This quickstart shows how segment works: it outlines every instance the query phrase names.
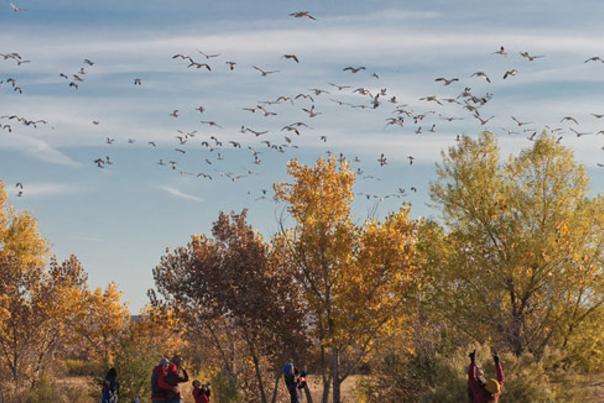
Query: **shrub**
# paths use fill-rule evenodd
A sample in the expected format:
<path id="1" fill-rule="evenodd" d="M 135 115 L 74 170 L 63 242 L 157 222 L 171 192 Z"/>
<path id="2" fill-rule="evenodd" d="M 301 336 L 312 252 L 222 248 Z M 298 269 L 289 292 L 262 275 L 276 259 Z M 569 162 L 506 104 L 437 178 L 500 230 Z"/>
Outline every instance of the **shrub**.
<path id="1" fill-rule="evenodd" d="M 66 359 L 64 362 L 65 371 L 67 376 L 74 376 L 78 377 L 87 376 L 93 376 L 101 372 L 102 372 L 102 365 L 97 362 L 89 360 L 73 359 Z"/>
<path id="2" fill-rule="evenodd" d="M 211 388 L 213 396 L 213 400 L 223 403 L 238 403 L 242 401 L 241 392 L 236 378 L 224 369 L 217 372 L 211 379 Z"/>
<path id="3" fill-rule="evenodd" d="M 484 371 L 487 378 L 495 377 L 495 369 L 491 358 L 490 347 L 476 344 L 460 348 L 447 356 L 436 353 L 430 356 L 415 354 L 402 355 L 398 354 L 386 355 L 382 362 L 373 368 L 372 375 L 359 383 L 357 390 L 362 401 L 371 402 L 395 401 L 406 402 L 425 402 L 454 403 L 467 401 L 467 370 L 469 363 L 468 352 L 476 348 L 477 354 L 477 361 Z M 582 383 L 582 377 L 576 374 L 569 368 L 561 365 L 561 355 L 552 351 L 546 351 L 540 361 L 528 353 L 518 357 L 511 354 L 501 354 L 501 360 L 506 377 L 501 402 L 580 402 L 585 401 L 588 392 L 578 386 Z"/>
<path id="4" fill-rule="evenodd" d="M 152 370 L 157 364 L 161 358 L 160 354 L 150 349 L 145 346 L 128 341 L 124 341 L 121 345 L 115 359 L 114 365 L 118 375 L 118 380 L 120 384 L 120 401 L 132 401 L 138 397 L 143 401 L 148 399 L 151 395 L 151 376 Z"/>
<path id="5" fill-rule="evenodd" d="M 87 383 L 73 383 L 54 381 L 47 377 L 44 378 L 33 387 L 14 394 L 10 396 L 3 396 L 0 392 L 0 398 L 4 398 L 3 403 L 91 403 L 94 401 L 89 397 L 90 391 Z"/>

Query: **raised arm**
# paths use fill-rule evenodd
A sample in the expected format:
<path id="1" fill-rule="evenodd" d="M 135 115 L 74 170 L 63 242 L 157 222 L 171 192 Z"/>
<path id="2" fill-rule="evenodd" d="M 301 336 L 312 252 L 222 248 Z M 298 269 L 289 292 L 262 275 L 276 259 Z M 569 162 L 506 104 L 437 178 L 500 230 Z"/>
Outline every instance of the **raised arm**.
<path id="1" fill-rule="evenodd" d="M 500 358 L 495 350 L 493 353 L 493 359 L 495 363 L 496 371 L 496 378 L 499 383 L 503 386 L 503 385 L 505 381 L 505 376 L 503 368 L 500 362 Z"/>
<path id="2" fill-rule="evenodd" d="M 478 374 L 477 367 L 475 361 L 475 356 L 476 352 L 475 350 L 468 354 L 468 355 L 471 361 L 468 371 L 468 380 L 474 382 L 478 381 Z"/>

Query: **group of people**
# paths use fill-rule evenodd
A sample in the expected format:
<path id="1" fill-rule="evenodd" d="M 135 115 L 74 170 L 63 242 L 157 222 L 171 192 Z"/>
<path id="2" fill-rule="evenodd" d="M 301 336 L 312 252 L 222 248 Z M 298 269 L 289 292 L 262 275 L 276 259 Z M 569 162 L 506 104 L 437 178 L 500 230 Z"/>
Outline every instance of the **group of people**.
<path id="1" fill-rule="evenodd" d="M 162 358 L 157 366 L 153 369 L 151 380 L 152 394 L 151 399 L 153 403 L 182 403 L 183 399 L 179 384 L 189 382 L 189 376 L 186 370 L 182 365 L 182 357 L 176 356 L 169 360 L 166 358 Z M 196 403 L 209 403 L 211 392 L 208 384 L 203 384 L 198 380 L 194 380 L 192 384 L 193 386 L 192 394 Z"/>
<path id="2" fill-rule="evenodd" d="M 176 356 L 169 360 L 166 358 L 162 358 L 157 366 L 153 367 L 151 378 L 151 401 L 154 403 L 183 403 L 183 396 L 179 384 L 189 382 L 189 374 L 183 366 L 183 362 L 181 356 Z M 115 368 L 111 368 L 106 375 L 103 385 L 101 399 L 101 403 L 118 403 L 119 389 L 119 383 L 117 379 L 117 372 Z M 211 394 L 209 384 L 203 384 L 198 380 L 194 380 L 192 384 L 193 387 L 192 394 L 196 403 L 209 403 Z M 133 402 L 140 403 L 140 399 L 138 398 Z"/>
<path id="3" fill-rule="evenodd" d="M 157 366 L 153 368 L 151 379 L 152 394 L 151 399 L 153 403 L 183 403 L 183 398 L 179 384 L 189 382 L 189 374 L 182 365 L 182 357 L 176 356 L 169 360 L 163 357 Z M 493 351 L 492 357 L 495 365 L 496 378 L 486 379 L 483 370 L 476 364 L 476 349 L 468 354 L 471 363 L 468 369 L 468 394 L 470 403 L 498 403 L 505 380 L 503 369 L 497 352 Z M 292 403 L 300 403 L 300 390 L 306 388 L 306 371 L 297 369 L 292 360 L 288 361 L 282 368 L 284 380 Z M 103 385 L 101 403 L 118 403 L 119 385 L 115 368 L 111 368 L 107 374 Z M 196 403 L 209 403 L 211 394 L 209 384 L 203 384 L 198 380 L 194 380 L 192 394 Z"/>

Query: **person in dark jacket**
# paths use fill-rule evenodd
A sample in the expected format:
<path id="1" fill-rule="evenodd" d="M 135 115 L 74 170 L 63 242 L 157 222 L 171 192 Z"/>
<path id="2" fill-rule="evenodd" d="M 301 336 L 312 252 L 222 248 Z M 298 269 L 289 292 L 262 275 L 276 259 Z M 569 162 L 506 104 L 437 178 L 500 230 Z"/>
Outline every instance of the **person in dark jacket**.
<path id="1" fill-rule="evenodd" d="M 495 350 L 492 355 L 496 368 L 496 379 L 490 378 L 492 379 L 487 380 L 479 366 L 476 363 L 475 358 L 476 352 L 475 350 L 468 355 L 471 361 L 468 371 L 468 391 L 470 403 L 498 403 L 501 395 L 505 379 L 503 368 L 500 362 L 500 358 Z"/>
<path id="2" fill-rule="evenodd" d="M 285 383 L 288 391 L 290 395 L 290 403 L 300 403 L 299 389 L 303 389 L 306 385 L 306 372 L 304 371 L 300 372 L 293 363 L 293 360 L 291 360 L 284 365 L 282 370 L 284 378 Z"/>
<path id="3" fill-rule="evenodd" d="M 185 383 L 189 381 L 189 376 L 187 372 L 183 367 L 182 363 L 183 363 L 181 356 L 176 356 L 172 358 L 171 363 L 168 368 L 165 378 L 166 383 L 173 387 L 173 393 L 168 396 L 166 403 L 182 403 L 183 401 L 179 385 L 181 383 Z M 182 376 L 180 375 L 182 371 Z"/>
<path id="4" fill-rule="evenodd" d="M 117 372 L 115 368 L 110 368 L 107 373 L 103 385 L 101 403 L 118 403 L 119 387 L 119 383 L 117 379 Z"/>
<path id="5" fill-rule="evenodd" d="M 152 370 L 151 385 L 152 395 L 151 397 L 152 403 L 165 403 L 176 393 L 177 389 L 165 381 L 168 374 L 168 370 L 171 364 L 169 360 L 165 358 L 162 358 L 157 366 Z"/>

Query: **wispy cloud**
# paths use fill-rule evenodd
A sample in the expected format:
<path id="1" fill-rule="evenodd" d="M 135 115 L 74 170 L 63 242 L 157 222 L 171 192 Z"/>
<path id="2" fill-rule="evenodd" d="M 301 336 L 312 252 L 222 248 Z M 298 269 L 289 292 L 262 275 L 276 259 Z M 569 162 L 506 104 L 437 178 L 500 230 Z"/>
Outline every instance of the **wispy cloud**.
<path id="1" fill-rule="evenodd" d="M 203 202 L 203 199 L 193 195 L 185 193 L 180 190 L 170 186 L 165 185 L 157 187 L 161 190 L 165 192 L 178 198 L 195 201 L 198 202 Z"/>
<path id="2" fill-rule="evenodd" d="M 61 165 L 77 167 L 82 165 L 69 156 L 45 141 L 38 138 L 23 136 L 14 136 L 7 138 L 5 135 L 1 141 L 0 139 L 0 148 L 3 147 L 19 150 L 36 159 L 44 161 L 49 163 Z"/>

